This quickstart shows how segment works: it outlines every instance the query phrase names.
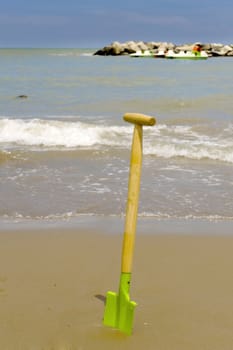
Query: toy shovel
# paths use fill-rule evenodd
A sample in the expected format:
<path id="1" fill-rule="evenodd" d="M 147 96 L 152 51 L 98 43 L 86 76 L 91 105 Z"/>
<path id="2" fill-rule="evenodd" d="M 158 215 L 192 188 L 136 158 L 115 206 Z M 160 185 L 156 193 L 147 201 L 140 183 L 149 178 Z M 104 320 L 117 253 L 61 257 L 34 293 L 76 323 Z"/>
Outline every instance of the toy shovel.
<path id="1" fill-rule="evenodd" d="M 119 289 L 118 293 L 112 292 L 111 291 L 107 292 L 103 324 L 115 328 L 129 335 L 131 334 L 133 325 L 134 310 L 136 305 L 136 302 L 130 300 L 129 292 L 130 288 L 132 264 L 136 228 L 139 196 L 142 158 L 142 149 L 143 125 L 152 126 L 155 124 L 155 119 L 146 115 L 133 113 L 128 113 L 123 116 L 125 121 L 135 124 L 132 145 L 130 167 L 128 190 L 128 194 L 126 214 L 124 234 L 122 251 L 121 272 Z"/>

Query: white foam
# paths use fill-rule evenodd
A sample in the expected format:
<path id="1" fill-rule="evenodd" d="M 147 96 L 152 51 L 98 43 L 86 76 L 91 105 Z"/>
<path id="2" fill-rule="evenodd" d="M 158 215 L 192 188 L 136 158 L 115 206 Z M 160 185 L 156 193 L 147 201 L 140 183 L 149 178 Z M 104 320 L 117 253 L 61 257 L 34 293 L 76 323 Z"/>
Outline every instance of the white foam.
<path id="1" fill-rule="evenodd" d="M 129 142 L 127 139 L 130 134 L 130 129 L 126 127 L 111 126 L 113 127 L 77 122 L 69 122 L 52 120 L 30 119 L 32 120 L 12 119 L 2 119 L 0 122 L 0 143 L 10 143 L 22 145 L 45 146 L 49 147 L 60 146 L 69 148 L 78 147 L 91 147 L 96 145 L 111 146 L 121 145 Z"/>
<path id="2" fill-rule="evenodd" d="M 101 122 L 97 124 L 80 122 L 55 120 L 31 119 L 27 120 L 21 119 L 13 119 L 5 118 L 0 120 L 0 143 L 27 146 L 66 148 L 88 148 L 92 149 L 113 147 L 130 148 L 132 137 L 132 126 L 109 126 Z M 185 125 L 169 125 L 164 124 L 153 127 L 145 127 L 144 150 L 144 154 L 169 159 L 167 158 L 182 157 L 188 159 L 203 160 L 208 159 L 218 161 L 233 163 L 233 125 L 231 124 L 218 127 L 214 125 L 201 125 L 197 126 Z"/>
<path id="3" fill-rule="evenodd" d="M 157 128 L 157 132 L 154 138 L 147 141 L 145 138 L 145 154 L 158 156 L 164 158 L 183 157 L 183 158 L 200 160 L 207 159 L 226 162 L 233 163 L 233 129 L 231 124 L 227 128 L 223 129 L 216 133 L 216 130 L 209 129 L 209 134 L 204 134 L 204 133 L 195 131 L 195 129 L 190 126 L 171 126 L 163 125 Z"/>

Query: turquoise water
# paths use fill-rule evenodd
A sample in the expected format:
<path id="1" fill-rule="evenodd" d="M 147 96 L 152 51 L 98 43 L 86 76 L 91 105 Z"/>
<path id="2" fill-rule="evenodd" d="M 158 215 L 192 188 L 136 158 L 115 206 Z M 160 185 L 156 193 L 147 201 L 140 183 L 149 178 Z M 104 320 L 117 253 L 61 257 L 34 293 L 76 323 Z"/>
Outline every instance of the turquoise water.
<path id="1" fill-rule="evenodd" d="M 145 128 L 144 139 L 144 156 L 139 215 L 145 218 L 165 219 L 193 218 L 211 220 L 233 220 L 233 193 L 232 180 L 233 158 L 233 95 L 232 88 L 233 60 L 229 58 L 210 58 L 205 61 L 181 61 L 161 59 L 135 59 L 128 57 L 100 57 L 92 55 L 93 51 L 86 49 L 0 49 L 0 185 L 1 189 L 0 206 L 0 220 L 6 221 L 29 220 L 72 220 L 87 215 L 121 216 L 125 211 L 128 178 L 129 152 L 131 145 L 132 127 L 123 122 L 122 117 L 125 112 L 139 112 L 156 116 L 157 124 L 154 128 Z M 25 94 L 28 98 L 17 98 Z"/>

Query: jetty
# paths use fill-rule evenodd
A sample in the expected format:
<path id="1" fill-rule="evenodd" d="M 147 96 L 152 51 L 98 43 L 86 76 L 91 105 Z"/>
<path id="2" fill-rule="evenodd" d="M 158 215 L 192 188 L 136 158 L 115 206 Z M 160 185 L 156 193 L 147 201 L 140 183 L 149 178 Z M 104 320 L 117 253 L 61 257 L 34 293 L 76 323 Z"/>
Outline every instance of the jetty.
<path id="1" fill-rule="evenodd" d="M 113 43 L 98 50 L 93 55 L 110 56 L 121 56 L 133 54 L 140 51 L 148 51 L 152 52 L 155 56 L 161 52 L 165 52 L 172 49 L 175 53 L 179 53 L 181 51 L 192 51 L 192 49 L 197 43 L 198 42 L 179 45 L 173 43 L 163 42 L 155 42 L 133 41 L 129 41 L 122 43 L 115 41 Z M 201 46 L 203 51 L 207 53 L 208 57 L 233 57 L 233 44 L 209 43 L 199 43 Z"/>

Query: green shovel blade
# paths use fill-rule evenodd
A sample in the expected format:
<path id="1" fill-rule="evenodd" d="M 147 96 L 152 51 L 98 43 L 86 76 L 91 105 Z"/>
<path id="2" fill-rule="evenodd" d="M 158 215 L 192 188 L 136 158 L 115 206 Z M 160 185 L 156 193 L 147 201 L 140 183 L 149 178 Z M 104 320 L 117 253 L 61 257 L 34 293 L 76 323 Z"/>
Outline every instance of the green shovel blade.
<path id="1" fill-rule="evenodd" d="M 130 301 L 129 294 L 130 279 L 131 275 L 130 273 L 122 273 L 121 276 L 119 292 L 118 294 L 110 291 L 107 294 L 106 301 L 103 324 L 107 326 L 118 329 L 123 332 L 129 335 L 132 333 L 134 313 L 134 310 L 137 304 L 133 301 Z"/>

